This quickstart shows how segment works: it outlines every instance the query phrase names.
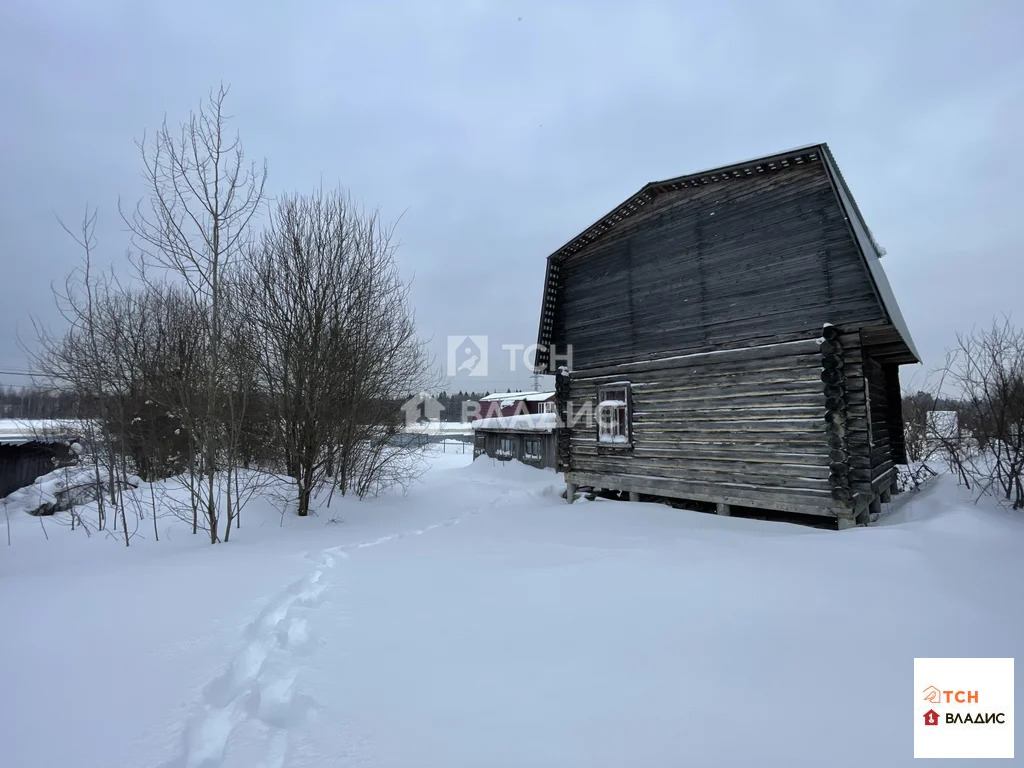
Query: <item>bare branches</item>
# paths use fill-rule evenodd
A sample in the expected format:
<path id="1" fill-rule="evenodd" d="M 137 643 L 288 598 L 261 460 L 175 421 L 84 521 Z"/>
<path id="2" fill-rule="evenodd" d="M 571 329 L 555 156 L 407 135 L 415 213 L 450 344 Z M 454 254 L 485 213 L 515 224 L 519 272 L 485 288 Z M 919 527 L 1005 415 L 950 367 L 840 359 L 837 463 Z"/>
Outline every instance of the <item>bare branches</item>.
<path id="1" fill-rule="evenodd" d="M 143 139 L 139 144 L 149 196 L 131 211 L 121 211 L 142 261 L 182 277 L 195 295 L 208 299 L 215 292 L 219 272 L 242 254 L 251 236 L 251 225 L 263 199 L 267 175 L 266 164 L 247 163 L 239 136 L 226 137 L 228 116 L 223 112 L 228 89 L 222 85 L 175 131 L 165 120 L 151 140 Z"/>
<path id="2" fill-rule="evenodd" d="M 1024 330 L 1015 328 L 1007 317 L 987 329 L 958 335 L 957 346 L 950 355 L 946 368 L 947 378 L 959 391 L 962 401 L 960 412 L 963 425 L 984 455 L 984 460 L 972 473 L 983 491 L 993 487 L 1015 509 L 1024 508 L 1024 358 Z"/>
<path id="3" fill-rule="evenodd" d="M 97 479 L 101 465 L 110 478 L 108 503 L 114 507 L 127 544 L 131 536 L 124 495 L 112 478 L 137 473 L 150 482 L 175 476 L 187 494 L 162 500 L 159 506 L 191 522 L 193 533 L 204 531 L 212 543 L 228 541 L 247 501 L 265 488 L 274 471 L 283 470 L 296 481 L 299 514 L 308 514 L 317 492 L 328 489 L 364 496 L 411 480 L 417 473 L 415 454 L 394 437 L 401 431 L 399 401 L 439 382 L 416 330 L 407 290 L 394 262 L 393 228 L 382 223 L 377 212 L 362 212 L 341 192 L 283 198 L 262 237 L 253 233 L 264 192 L 266 167 L 248 161 L 238 137 L 227 132 L 226 88 L 220 87 L 178 128 L 165 123 L 138 145 L 149 194 L 132 209 L 120 211 L 131 232 L 137 280 L 127 285 L 93 267 L 95 211 L 88 208 L 79 229 L 65 228 L 84 252 L 83 264 L 55 294 L 68 328 L 54 337 L 42 330 L 38 369 L 48 377 L 68 383 L 91 411 Z M 152 509 L 154 539 L 159 537 L 157 502 L 151 486 L 148 507 Z M 147 514 L 143 501 L 128 493 L 137 521 Z"/>
<path id="4" fill-rule="evenodd" d="M 281 199 L 268 229 L 237 278 L 237 285 L 250 300 L 249 329 L 258 365 L 261 393 L 271 416 L 269 433 L 283 455 L 285 471 L 298 482 L 299 515 L 309 514 L 311 496 L 331 478 L 340 491 L 366 494 L 387 463 L 367 459 L 392 439 L 398 422 L 395 400 L 428 384 L 428 357 L 416 334 L 407 289 L 395 268 L 391 229 L 382 225 L 376 212 L 363 213 L 342 192 L 320 193 Z"/>
<path id="5" fill-rule="evenodd" d="M 200 323 L 191 356 L 193 378 L 183 381 L 176 396 L 168 399 L 188 432 L 193 461 L 189 461 L 195 515 L 202 509 L 212 543 L 220 540 L 219 525 L 221 513 L 214 480 L 217 471 L 231 471 L 238 420 L 245 416 L 239 409 L 238 386 L 246 380 L 230 376 L 230 363 L 224 359 L 224 330 L 227 314 L 224 276 L 251 242 L 251 225 L 263 199 L 267 168 L 246 161 L 240 138 L 227 136 L 227 116 L 223 107 L 229 91 L 222 85 L 174 132 L 165 120 L 152 140 L 139 143 L 149 194 L 148 201 L 140 202 L 130 214 L 122 211 L 138 253 L 140 273 L 145 277 L 148 266 L 161 269 L 188 288 Z M 230 493 L 224 500 L 225 539 L 229 533 L 235 509 Z"/>

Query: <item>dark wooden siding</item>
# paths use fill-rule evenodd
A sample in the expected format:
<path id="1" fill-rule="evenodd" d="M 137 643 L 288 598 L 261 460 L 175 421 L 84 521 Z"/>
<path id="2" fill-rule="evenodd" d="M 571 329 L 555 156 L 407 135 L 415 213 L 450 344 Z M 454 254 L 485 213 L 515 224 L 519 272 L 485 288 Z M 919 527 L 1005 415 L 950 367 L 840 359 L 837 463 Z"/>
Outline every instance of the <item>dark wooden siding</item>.
<path id="1" fill-rule="evenodd" d="M 562 261 L 553 334 L 556 347 L 572 344 L 575 369 L 668 354 L 748 346 L 760 343 L 809 337 L 826 322 L 853 327 L 887 322 L 823 166 L 820 161 L 748 178 L 730 179 L 660 195 L 647 209 L 591 245 Z"/>
<path id="2" fill-rule="evenodd" d="M 821 355 L 816 338 L 735 351 L 690 355 L 679 358 L 579 370 L 569 373 L 567 390 L 560 392 L 560 407 L 573 407 L 567 415 L 568 481 L 622 490 L 806 513 L 833 514 L 828 450 L 824 432 L 825 400 L 821 378 Z M 598 385 L 627 380 L 631 384 L 633 447 L 628 451 L 598 443 L 593 419 L 573 420 L 573 414 L 595 407 Z"/>
<path id="3" fill-rule="evenodd" d="M 887 405 L 887 427 L 891 445 L 891 452 L 892 460 L 897 464 L 907 464 L 904 424 L 902 409 L 902 393 L 899 378 L 899 366 L 895 364 L 885 364 L 883 368 L 885 380 L 885 393 Z"/>
<path id="4" fill-rule="evenodd" d="M 474 435 L 474 459 L 484 455 L 503 461 L 508 461 L 515 459 L 533 466 L 555 468 L 557 461 L 557 437 L 555 433 L 477 430 Z M 538 439 L 541 459 L 528 458 L 525 449 L 525 442 L 529 439 Z M 511 439 L 512 447 L 512 456 L 497 455 L 501 437 L 507 437 Z"/>
<path id="5" fill-rule="evenodd" d="M 0 445 L 0 497 L 5 497 L 12 492 L 32 484 L 36 478 L 53 471 L 56 467 L 68 463 L 70 455 L 68 445 L 32 442 L 20 445 Z"/>
<path id="6" fill-rule="evenodd" d="M 847 424 L 851 473 L 851 486 L 854 491 L 873 496 L 890 485 L 896 473 L 895 463 L 898 457 L 894 452 L 890 431 L 893 419 L 902 418 L 901 413 L 894 414 L 889 403 L 891 387 L 885 371 L 891 366 L 883 366 L 872 358 L 862 343 L 860 333 L 852 332 L 841 337 L 847 363 L 844 369 L 849 420 Z M 902 423 L 899 424 L 898 443 L 902 444 Z"/>

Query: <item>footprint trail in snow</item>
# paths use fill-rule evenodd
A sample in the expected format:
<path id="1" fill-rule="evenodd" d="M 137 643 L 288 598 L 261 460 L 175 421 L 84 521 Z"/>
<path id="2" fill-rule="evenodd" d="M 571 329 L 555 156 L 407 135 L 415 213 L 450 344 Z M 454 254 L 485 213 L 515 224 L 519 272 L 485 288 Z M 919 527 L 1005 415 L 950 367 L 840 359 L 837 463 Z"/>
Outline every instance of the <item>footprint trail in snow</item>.
<path id="1" fill-rule="evenodd" d="M 330 585 L 327 574 L 350 552 L 457 524 L 462 518 L 454 517 L 407 532 L 382 536 L 373 540 L 330 548 L 312 556 L 316 564 L 309 574 L 293 583 L 266 604 L 244 633 L 242 644 L 223 673 L 204 687 L 198 711 L 186 725 L 182 753 L 163 768 L 230 768 L 235 765 L 250 768 L 284 768 L 288 754 L 290 729 L 304 722 L 318 707 L 317 703 L 301 691 L 301 657 L 310 652 L 310 621 Z"/>

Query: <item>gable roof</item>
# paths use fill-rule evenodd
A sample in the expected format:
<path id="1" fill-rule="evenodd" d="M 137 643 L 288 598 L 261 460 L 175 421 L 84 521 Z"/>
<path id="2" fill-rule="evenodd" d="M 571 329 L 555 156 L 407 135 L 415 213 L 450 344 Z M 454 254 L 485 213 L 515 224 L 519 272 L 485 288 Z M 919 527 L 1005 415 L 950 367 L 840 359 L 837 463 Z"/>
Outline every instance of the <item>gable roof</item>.
<path id="1" fill-rule="evenodd" d="M 640 190 L 550 255 L 547 259 L 535 367 L 538 372 L 546 372 L 548 361 L 547 348 L 552 342 L 553 325 L 557 294 L 558 277 L 562 260 L 588 246 L 651 204 L 658 196 L 690 187 L 697 187 L 726 180 L 750 177 L 808 163 L 823 162 L 859 251 L 864 259 L 877 296 L 896 334 L 879 333 L 876 342 L 894 348 L 893 361 L 901 363 L 920 362 L 920 358 L 880 261 L 881 253 L 871 234 L 827 144 L 819 143 L 691 174 L 645 184 Z"/>
<path id="2" fill-rule="evenodd" d="M 495 393 L 481 397 L 478 402 L 503 401 L 507 400 L 535 402 L 542 402 L 553 398 L 555 394 L 553 391 L 547 392 L 527 391 L 529 392 L 517 392 Z"/>

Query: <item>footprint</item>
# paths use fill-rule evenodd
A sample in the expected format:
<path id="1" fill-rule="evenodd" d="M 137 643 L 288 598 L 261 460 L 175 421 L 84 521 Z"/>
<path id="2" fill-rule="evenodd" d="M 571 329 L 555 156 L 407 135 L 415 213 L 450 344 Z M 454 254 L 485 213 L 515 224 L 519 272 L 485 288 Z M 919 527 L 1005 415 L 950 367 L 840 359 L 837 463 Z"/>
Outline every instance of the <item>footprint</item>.
<path id="1" fill-rule="evenodd" d="M 278 639 L 281 646 L 289 650 L 297 650 L 302 648 L 308 643 L 309 637 L 308 621 L 303 618 L 291 618 L 279 630 Z"/>
<path id="2" fill-rule="evenodd" d="M 213 768 L 222 762 L 229 737 L 240 719 L 234 709 L 208 709 L 205 718 L 194 724 L 186 736 L 186 768 Z"/>
<path id="3" fill-rule="evenodd" d="M 258 699 L 254 715 L 269 725 L 280 727 L 286 727 L 292 723 L 292 718 L 296 713 L 292 709 L 296 676 L 295 671 L 289 671 L 282 676 L 265 683 L 258 689 Z"/>
<path id="4" fill-rule="evenodd" d="M 288 748 L 288 740 L 286 732 L 282 731 L 275 731 L 270 737 L 267 745 L 266 754 L 256 768 L 283 768 L 287 754 Z"/>
<path id="5" fill-rule="evenodd" d="M 211 707 L 221 709 L 225 708 L 245 693 L 248 686 L 258 675 L 269 651 L 269 644 L 264 640 L 260 642 L 253 642 L 246 645 L 232 660 L 228 671 L 210 683 L 205 691 L 206 703 Z"/>

